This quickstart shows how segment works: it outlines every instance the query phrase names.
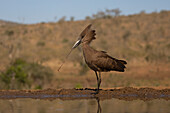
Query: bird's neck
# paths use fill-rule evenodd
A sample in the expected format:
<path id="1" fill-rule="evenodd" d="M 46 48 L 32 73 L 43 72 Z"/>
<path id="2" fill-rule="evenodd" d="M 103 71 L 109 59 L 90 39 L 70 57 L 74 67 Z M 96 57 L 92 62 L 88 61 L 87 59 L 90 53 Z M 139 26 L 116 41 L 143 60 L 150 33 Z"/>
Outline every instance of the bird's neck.
<path id="1" fill-rule="evenodd" d="M 89 59 L 91 56 L 93 52 L 93 49 L 88 45 L 90 44 L 83 43 L 82 45 L 83 55 L 86 63 L 88 64 Z"/>
<path id="2" fill-rule="evenodd" d="M 90 46 L 88 43 L 82 43 L 82 47 L 84 55 L 85 53 L 89 53 L 97 51 L 95 50 L 91 47 Z"/>
<path id="3" fill-rule="evenodd" d="M 90 45 L 91 41 L 87 40 L 86 40 L 82 42 L 82 45 Z"/>
<path id="4" fill-rule="evenodd" d="M 89 43 L 84 42 L 83 41 L 82 46 L 83 51 L 84 49 L 88 49 L 91 48 L 89 44 Z"/>

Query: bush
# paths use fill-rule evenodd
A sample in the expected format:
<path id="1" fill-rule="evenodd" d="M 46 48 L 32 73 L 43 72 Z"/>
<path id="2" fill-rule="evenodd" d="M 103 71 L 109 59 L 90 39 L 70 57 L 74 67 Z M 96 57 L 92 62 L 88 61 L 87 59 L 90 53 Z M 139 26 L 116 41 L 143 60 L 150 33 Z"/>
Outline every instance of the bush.
<path id="1" fill-rule="evenodd" d="M 37 85 L 40 88 L 42 88 L 45 82 L 48 81 L 48 82 L 50 81 L 53 74 L 52 70 L 49 68 L 36 63 L 30 63 L 25 61 L 21 59 L 16 59 L 11 65 L 5 72 L 1 72 L 0 77 L 0 81 L 4 84 L 2 88 L 2 85 L 1 88 L 6 89 L 18 89 L 29 88 L 33 87 L 37 88 Z M 34 84 L 31 84 L 32 83 Z"/>
<path id="2" fill-rule="evenodd" d="M 37 46 L 43 46 L 41 47 L 45 46 L 45 42 L 41 41 L 39 41 L 38 43 L 37 41 Z"/>
<path id="3" fill-rule="evenodd" d="M 68 41 L 69 40 L 65 38 L 61 41 L 64 43 L 67 43 Z"/>
<path id="4" fill-rule="evenodd" d="M 80 84 L 82 83 L 79 83 L 75 85 L 75 88 L 82 88 L 84 87 Z"/>
<path id="5" fill-rule="evenodd" d="M 85 63 L 81 62 L 80 61 L 80 66 L 81 68 L 79 72 L 80 75 L 84 75 L 88 72 L 89 68 L 88 67 Z"/>
<path id="6" fill-rule="evenodd" d="M 131 32 L 130 31 L 126 31 L 123 36 L 123 39 L 125 40 L 129 39 L 128 38 L 131 34 Z"/>
<path id="7" fill-rule="evenodd" d="M 9 36 L 11 36 L 15 33 L 14 32 L 13 30 L 9 30 L 5 31 L 5 34 Z"/>
<path id="8" fill-rule="evenodd" d="M 26 66 L 26 62 L 19 59 L 18 59 L 5 71 L 7 72 L 2 72 L 0 75 L 0 77 L 1 81 L 5 84 L 5 88 L 8 89 L 15 89 L 15 88 L 19 89 L 23 86 L 28 86 L 29 88 L 30 83 L 29 85 L 28 74 L 25 72 L 24 67 Z"/>
<path id="9" fill-rule="evenodd" d="M 48 67 L 46 67 L 42 65 L 35 63 L 30 63 L 26 70 L 29 74 L 32 80 L 33 81 L 34 81 L 36 85 L 38 85 L 42 86 L 44 83 L 44 82 L 48 81 L 47 82 L 51 81 L 51 79 L 53 75 L 53 74 L 52 70 Z"/>
<path id="10" fill-rule="evenodd" d="M 86 16 L 86 20 L 95 19 L 107 19 L 119 16 L 121 12 L 118 8 L 116 9 L 107 9 L 104 11 L 99 11 L 95 14 L 92 15 L 92 17 Z"/>

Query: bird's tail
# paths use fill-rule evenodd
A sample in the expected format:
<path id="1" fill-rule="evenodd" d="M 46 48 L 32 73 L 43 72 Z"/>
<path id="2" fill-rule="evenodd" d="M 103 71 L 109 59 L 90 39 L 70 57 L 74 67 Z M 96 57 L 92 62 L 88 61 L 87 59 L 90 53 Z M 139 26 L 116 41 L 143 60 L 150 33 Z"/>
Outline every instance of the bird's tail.
<path id="1" fill-rule="evenodd" d="M 127 64 L 127 62 L 123 60 L 117 60 L 123 64 Z"/>
<path id="2" fill-rule="evenodd" d="M 125 71 L 126 66 L 124 66 L 128 63 L 126 61 L 122 60 L 116 60 L 117 64 L 116 67 L 116 71 L 123 72 Z"/>

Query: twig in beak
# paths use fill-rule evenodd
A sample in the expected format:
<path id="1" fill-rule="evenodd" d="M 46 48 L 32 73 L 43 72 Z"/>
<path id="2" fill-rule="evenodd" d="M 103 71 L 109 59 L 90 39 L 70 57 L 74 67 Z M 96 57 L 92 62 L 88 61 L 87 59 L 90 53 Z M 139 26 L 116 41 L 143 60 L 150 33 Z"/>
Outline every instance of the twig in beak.
<path id="1" fill-rule="evenodd" d="M 72 48 L 65 58 L 63 62 L 59 68 L 58 67 L 58 71 L 59 71 L 65 62 L 68 57 L 71 53 L 73 49 L 74 48 Z"/>

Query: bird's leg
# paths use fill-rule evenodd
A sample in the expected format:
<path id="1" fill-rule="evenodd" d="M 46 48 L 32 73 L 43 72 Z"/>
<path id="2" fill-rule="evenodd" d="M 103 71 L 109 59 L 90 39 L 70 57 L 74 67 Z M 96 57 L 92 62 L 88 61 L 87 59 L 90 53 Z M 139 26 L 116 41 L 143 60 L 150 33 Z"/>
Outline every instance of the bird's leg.
<path id="1" fill-rule="evenodd" d="M 99 72 L 99 84 L 98 82 L 99 86 L 98 86 L 100 89 L 101 79 L 101 72 Z"/>
<path id="2" fill-rule="evenodd" d="M 96 70 L 95 72 L 97 80 L 97 84 L 98 88 L 97 89 L 97 94 L 99 91 L 99 78 Z"/>

